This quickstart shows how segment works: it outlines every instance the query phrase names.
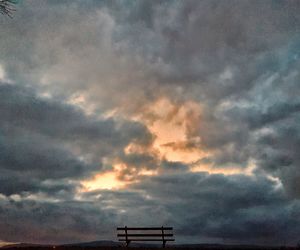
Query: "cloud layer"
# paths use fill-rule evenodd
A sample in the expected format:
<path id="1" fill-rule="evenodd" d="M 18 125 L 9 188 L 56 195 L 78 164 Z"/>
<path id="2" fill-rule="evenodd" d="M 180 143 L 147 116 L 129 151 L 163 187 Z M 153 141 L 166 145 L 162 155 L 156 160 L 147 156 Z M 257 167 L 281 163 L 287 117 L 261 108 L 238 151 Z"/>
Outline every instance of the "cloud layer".
<path id="1" fill-rule="evenodd" d="M 298 1 L 143 1 L 28 1 L 18 4 L 13 20 L 1 16 L 0 34 L 5 34 L 0 41 L 0 208 L 1 212 L 0 241 L 69 242 L 102 238 L 114 238 L 116 226 L 126 224 L 145 225 L 168 224 L 174 226 L 180 242 L 213 242 L 275 244 L 296 243 L 299 231 L 300 163 L 300 123 L 299 48 L 300 6 Z M 103 189 L 101 176 L 113 176 L 111 187 L 119 187 L 111 190 Z M 93 182 L 93 188 L 87 188 L 86 181 Z"/>

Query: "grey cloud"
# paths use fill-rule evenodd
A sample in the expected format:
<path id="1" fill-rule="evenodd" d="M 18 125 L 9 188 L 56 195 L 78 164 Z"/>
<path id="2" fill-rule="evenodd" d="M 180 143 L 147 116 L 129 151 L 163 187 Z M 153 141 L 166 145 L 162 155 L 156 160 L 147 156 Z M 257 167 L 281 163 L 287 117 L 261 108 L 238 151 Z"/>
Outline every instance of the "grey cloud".
<path id="1" fill-rule="evenodd" d="M 143 174 L 143 171 L 152 170 L 157 170 L 159 175 L 164 174 L 176 173 L 181 172 L 187 172 L 191 166 L 189 164 L 185 164 L 181 162 L 177 162 L 169 161 L 165 159 L 159 159 L 158 155 L 145 153 L 130 153 L 128 154 L 121 154 L 118 160 L 125 164 L 125 168 L 118 172 L 118 178 L 127 180 L 129 179 L 134 180 L 139 177 L 140 174 Z"/>
<path id="2" fill-rule="evenodd" d="M 95 191 L 85 194 L 85 199 L 94 201 L 108 207 L 113 211 L 118 211 L 116 223 L 123 225 L 146 225 L 150 226 L 161 225 L 173 225 L 177 242 L 209 242 L 232 243 L 275 244 L 281 245 L 285 242 L 296 243 L 298 239 L 296 233 L 299 229 L 298 213 L 299 207 L 299 200 L 289 200 L 282 188 L 278 188 L 277 183 L 266 178 L 255 176 L 250 177 L 241 175 L 226 176 L 222 175 L 210 175 L 206 173 L 174 173 L 162 176 L 144 177 L 136 184 L 129 186 L 127 191 Z"/>
<path id="3" fill-rule="evenodd" d="M 259 165 L 262 169 L 280 178 L 285 186 L 288 193 L 296 197 L 299 197 L 299 166 L 300 162 L 298 153 L 300 144 L 299 143 L 299 129 L 298 125 L 300 117 L 296 116 L 287 123 L 281 124 L 274 128 L 273 127 L 273 132 L 261 136 L 258 140 L 257 149 L 256 153 Z"/>
<path id="4" fill-rule="evenodd" d="M 20 11 L 16 21 L 8 24 L 9 29 L 2 31 L 9 33 L 19 28 L 24 32 L 26 39 L 33 42 L 26 45 L 31 48 L 25 52 L 23 43 L 4 43 L 3 47 L 13 55 L 17 53 L 24 56 L 26 63 L 33 60 L 35 72 L 31 74 L 38 82 L 44 78 L 54 84 L 47 86 L 54 92 L 64 92 L 69 94 L 79 91 L 87 93 L 93 102 L 104 108 L 126 104 L 128 109 L 138 106 L 142 97 L 148 100 L 155 99 L 155 94 L 173 95 L 172 98 L 177 98 L 174 83 L 183 90 L 184 98 L 191 98 L 208 102 L 215 102 L 233 95 L 242 95 L 254 86 L 258 78 L 269 70 L 275 72 L 284 67 L 288 67 L 292 57 L 288 60 L 282 60 L 282 49 L 286 46 L 297 54 L 297 39 L 296 35 L 299 24 L 299 5 L 294 1 L 285 2 L 233 1 L 220 2 L 216 1 L 186 1 L 182 2 L 140 1 L 132 3 L 127 1 L 86 4 L 75 1 L 69 6 L 51 2 L 49 9 L 45 0 L 38 4 L 26 3 Z M 16 77 L 20 74 L 25 78 L 24 68 L 20 68 L 7 56 L 6 64 Z M 43 22 L 38 25 L 33 21 L 43 15 Z M 18 23 L 22 17 L 28 21 L 20 27 Z M 122 91 L 126 97 L 131 98 L 131 103 L 126 102 L 126 98 L 118 93 Z M 35 58 L 26 52 L 37 52 Z M 59 20 L 64 20 L 64 25 L 57 25 Z M 77 22 L 76 30 L 72 23 Z M 52 15 L 44 15 L 50 11 Z M 262 14 L 258 14 L 258 8 Z M 95 7 L 92 11 L 91 6 Z"/>
<path id="5" fill-rule="evenodd" d="M 132 3 L 126 1 L 97 4 L 93 11 L 89 7 L 93 5 L 74 1 L 71 6 L 54 3 L 49 8 L 44 0 L 38 4 L 25 4 L 16 17 L 17 21 L 10 23 L 8 33 L 17 28 L 23 30 L 27 40 L 32 40 L 29 46 L 38 55 L 32 58 L 24 49 L 24 44 L 5 43 L 2 47 L 7 51 L 11 48 L 10 54 L 17 53 L 26 56 L 26 63 L 35 59 L 35 70 L 32 74 L 37 82 L 47 78 L 50 83 L 47 87 L 54 92 L 71 94 L 78 91 L 86 93 L 98 106 L 109 109 L 116 107 L 132 110 L 138 109 L 142 98 L 146 102 L 155 99 L 157 95 L 166 95 L 172 98 L 186 99 L 191 98 L 210 103 L 219 101 L 230 96 L 241 96 L 255 85 L 258 78 L 267 71 L 275 72 L 289 65 L 292 57 L 288 60 L 282 60 L 284 46 L 290 48 L 291 52 L 297 53 L 297 39 L 296 35 L 299 21 L 298 11 L 299 5 L 293 1 L 276 3 L 272 2 L 246 1 L 241 2 L 235 1 L 220 2 L 214 1 L 186 1 L 182 2 L 140 1 Z M 25 77 L 23 68 L 16 74 L 17 66 L 9 57 L 5 62 L 9 71 L 15 72 L 14 77 L 20 74 Z M 38 18 L 39 15 L 43 15 L 43 22 L 37 26 L 32 17 Z M 18 18 L 25 18 L 28 22 L 19 27 Z M 181 89 L 179 97 L 175 89 L 174 82 Z M 64 20 L 64 25 L 55 25 L 59 20 Z M 264 15 L 257 14 L 258 8 Z M 76 30 L 72 22 L 77 22 Z M 50 11 L 53 15 L 44 15 Z"/>
<path id="6" fill-rule="evenodd" d="M 86 178 L 96 171 L 101 171 L 102 165 L 102 157 L 109 157 L 122 154 L 124 147 L 132 142 L 145 145 L 151 143 L 152 137 L 144 126 L 136 122 L 131 122 L 124 120 L 102 119 L 86 116 L 82 111 L 64 103 L 48 99 L 43 99 L 34 94 L 32 89 L 14 85 L 0 84 L 0 110 L 1 118 L 0 127 L 1 131 L 0 144 L 1 159 L 0 157 L 1 179 L 0 192 L 8 195 L 16 193 L 34 191 L 46 191 L 51 194 L 55 189 L 70 190 L 74 189 L 73 185 L 53 184 L 54 187 L 43 186 L 40 182 L 48 180 L 59 180 L 64 181 L 68 179 L 75 180 Z"/>
<path id="7" fill-rule="evenodd" d="M 121 143 L 121 146 L 127 145 L 132 137 L 136 142 L 146 144 L 152 141 L 151 135 L 145 132 L 145 127 L 137 122 L 116 121 L 112 119 L 98 119 L 84 115 L 82 111 L 70 105 L 63 105 L 57 101 L 50 101 L 42 99 L 32 92 L 32 90 L 14 85 L 1 85 L 1 113 L 3 120 L 12 126 L 19 127 L 32 131 L 36 131 L 39 133 L 44 134 L 54 139 L 71 141 L 82 140 L 93 142 L 104 140 L 110 144 L 116 146 Z M 116 136 L 118 139 L 114 140 Z"/>
<path id="8" fill-rule="evenodd" d="M 298 188 L 299 176 L 298 162 L 299 128 L 298 124 L 299 120 L 299 102 L 296 96 L 299 91 L 299 74 L 297 69 L 299 63 L 296 59 L 284 72 L 278 72 L 274 74 L 267 73 L 247 95 L 247 98 L 241 98 L 237 103 L 230 101 L 232 106 L 228 108 L 223 112 L 222 116 L 227 125 L 238 129 L 240 136 L 231 137 L 227 142 L 232 142 L 234 150 L 236 156 L 243 155 L 247 157 L 243 159 L 254 159 L 258 164 L 258 171 L 263 170 L 272 175 L 280 178 L 289 194 L 299 196 Z M 225 149 L 222 157 L 231 156 Z M 226 138 L 228 138 L 228 131 L 225 130 L 226 134 Z M 244 138 L 241 142 L 240 138 Z"/>
<path id="9" fill-rule="evenodd" d="M 169 173 L 184 172 L 188 171 L 189 167 L 189 165 L 181 162 L 172 162 L 165 160 L 163 160 L 160 166 L 163 173 Z"/>
<path id="10" fill-rule="evenodd" d="M 98 240 L 100 235 L 107 238 L 111 238 L 115 230 L 113 221 L 117 214 L 110 210 L 106 210 L 92 203 L 72 202 L 65 202 L 53 203 L 29 200 L 25 201 L 17 201 L 5 199 L 1 199 L 0 204 L 1 215 L 0 230 L 1 238 L 5 240 L 13 242 L 26 241 L 43 243 L 47 244 L 56 243 L 73 243 L 79 240 L 86 241 Z"/>
<path id="11" fill-rule="evenodd" d="M 209 98 L 221 98 L 227 95 L 241 92 L 244 88 L 249 89 L 252 85 L 258 74 L 263 74 L 264 67 L 257 68 L 256 64 L 262 64 L 268 61 L 270 65 L 279 66 L 277 59 L 278 54 L 269 51 L 289 42 L 290 36 L 297 31 L 299 20 L 298 10 L 299 6 L 296 2 L 280 3 L 252 1 L 229 1 L 221 3 L 217 1 L 186 1 L 184 2 L 173 2 L 173 4 L 153 4 L 152 8 L 137 8 L 130 12 L 130 17 L 137 16 L 135 26 L 129 21 L 128 29 L 133 33 L 129 32 L 130 48 L 140 54 L 145 55 L 146 61 L 155 68 L 153 73 L 161 76 L 161 80 L 170 83 L 176 83 L 181 86 L 184 84 L 184 88 L 188 88 L 187 85 L 195 84 L 203 88 L 196 93 L 205 99 L 206 94 Z M 228 82 L 216 79 L 226 68 L 232 68 L 234 75 L 232 79 L 228 78 Z M 141 18 L 134 13 L 137 9 L 144 13 L 150 13 L 151 20 L 154 24 L 150 26 L 145 24 L 145 18 Z M 258 14 L 258 8 L 263 14 Z M 145 42 L 150 45 L 144 46 Z M 286 12 L 281 11 L 284 8 Z M 290 23 L 294 25 L 286 25 Z"/>
<path id="12" fill-rule="evenodd" d="M 300 6 L 297 1 L 227 1 L 120 1 L 91 1 L 87 4 L 79 1 L 27 1 L 20 5 L 13 20 L 4 19 L 5 25 L 0 26 L 1 34 L 7 34 L 0 42 L 1 63 L 4 67 L 8 78 L 20 84 L 27 81 L 39 92 L 48 92 L 56 98 L 68 100 L 75 94 L 84 94 L 89 102 L 96 106 L 95 113 L 116 109 L 127 116 L 139 114 L 140 110 L 162 96 L 175 101 L 179 106 L 182 102 L 191 100 L 199 102 L 203 110 L 200 122 L 193 131 L 188 131 L 187 140 L 200 137 L 201 141 L 197 146 L 215 153 L 204 159 L 215 167 L 237 166 L 244 167 L 252 160 L 257 164 L 255 175 L 279 177 L 284 189 L 275 190 L 273 182 L 263 177 L 253 179 L 243 176 L 229 177 L 171 171 L 177 169 L 187 169 L 184 163 L 158 162 L 153 155 L 123 155 L 123 149 L 130 141 L 150 145 L 153 138 L 142 124 L 117 118 L 101 119 L 86 116 L 82 112 L 60 102 L 45 101 L 31 94 L 28 89 L 13 86 L 1 85 L 0 111 L 3 118 L 0 123 L 2 134 L 0 145 L 7 158 L 16 162 L 10 167 L 1 164 L 2 192 L 8 195 L 22 191 L 39 190 L 56 193 L 63 189 L 73 193 L 74 186 L 39 184 L 49 175 L 52 179 L 78 178 L 102 167 L 98 160 L 103 156 L 117 156 L 129 164 L 144 164 L 149 168 L 156 165 L 170 175 L 143 179 L 143 183 L 135 186 L 128 193 L 108 192 L 102 195 L 104 202 L 128 212 L 130 216 L 119 215 L 115 223 L 132 221 L 152 223 L 151 218 L 157 218 L 161 222 L 173 224 L 179 228 L 178 235 L 212 238 L 259 242 L 272 242 L 276 237 L 281 245 L 283 237 L 294 242 L 297 236 L 292 232 L 299 232 L 299 186 L 299 48 Z M 36 165 L 22 166 L 21 161 L 29 162 L 40 158 L 49 160 L 44 170 Z M 25 184 L 20 175 L 26 173 L 26 168 L 35 178 Z M 27 155 L 11 155 L 14 150 L 23 150 Z M 201 231 L 190 231 L 189 224 Z M 81 235 L 71 235 L 75 238 L 87 239 Z M 80 204 L 76 211 L 84 208 L 86 204 Z M 26 141 L 25 134 L 31 137 L 33 141 Z M 79 160 L 78 154 L 84 156 L 86 161 Z M 15 186 L 10 183 L 13 178 L 17 180 Z M 132 210 L 134 202 L 140 206 Z M 144 214 L 150 214 L 150 218 L 144 219 Z M 292 197 L 287 198 L 284 192 Z"/>
<path id="13" fill-rule="evenodd" d="M 156 157 L 158 156 L 154 155 L 153 155 L 145 153 L 131 153 L 127 154 L 122 154 L 120 158 L 121 161 L 126 164 L 130 167 L 133 167 L 143 169 L 152 170 L 150 169 L 155 169 L 158 167 L 159 161 Z"/>
<path id="14" fill-rule="evenodd" d="M 297 239 L 294 232 L 298 230 L 298 226 L 293 222 L 295 219 L 294 214 L 299 206 L 299 202 L 289 201 L 284 195 L 281 189 L 275 189 L 276 184 L 271 181 L 264 178 L 257 177 L 213 175 L 201 174 L 190 174 L 185 174 L 157 177 L 150 179 L 145 179 L 139 184 L 134 187 L 138 190 L 144 190 L 154 201 L 158 201 L 169 214 L 167 222 L 175 226 L 176 230 L 181 237 L 188 237 L 192 235 L 201 239 L 214 239 L 220 242 L 250 242 L 264 244 L 281 244 L 283 238 L 290 240 L 288 242 L 295 242 Z"/>
<path id="15" fill-rule="evenodd" d="M 299 108 L 297 96 L 299 92 L 299 52 L 299 38 L 296 34 L 299 30 L 299 3 L 292 1 L 287 2 L 231 1 L 222 2 L 214 1 L 192 1 L 160 3 L 156 2 L 149 8 L 145 7 L 149 2 L 145 1 L 138 4 L 120 17 L 124 24 L 124 28 L 115 32 L 120 34 L 119 38 L 130 52 L 140 56 L 145 60 L 145 74 L 160 85 L 153 84 L 154 88 L 168 89 L 168 93 L 162 92 L 172 99 L 180 98 L 186 100 L 192 99 L 200 102 L 204 109 L 197 132 L 193 132 L 190 136 L 201 136 L 201 146 L 215 152 L 210 160 L 216 166 L 248 166 L 249 161 L 259 159 L 256 153 L 256 131 L 265 128 L 270 128 L 276 131 L 278 123 L 283 122 L 290 123 L 290 120 L 297 119 Z M 290 168 L 282 168 L 281 172 L 300 172 L 295 168 Z M 224 103 L 230 105 L 222 111 Z M 265 151 L 264 147 L 259 147 L 260 153 Z M 293 190 L 297 178 L 293 178 Z M 293 125 L 297 130 L 297 125 L 293 121 Z M 289 149 L 295 152 L 295 147 Z M 261 163 L 259 167 L 266 168 Z M 147 18 L 142 17 L 145 12 Z M 126 44 L 123 40 L 131 42 Z M 287 186 L 287 180 L 283 182 Z M 276 173 L 269 171 L 272 175 Z"/>

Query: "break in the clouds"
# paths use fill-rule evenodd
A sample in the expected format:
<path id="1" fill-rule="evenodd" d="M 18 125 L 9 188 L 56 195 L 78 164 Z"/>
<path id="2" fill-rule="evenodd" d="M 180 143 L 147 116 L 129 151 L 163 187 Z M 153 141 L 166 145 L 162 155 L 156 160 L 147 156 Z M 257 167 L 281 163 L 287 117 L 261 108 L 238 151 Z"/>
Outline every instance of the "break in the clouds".
<path id="1" fill-rule="evenodd" d="M 0 240 L 8 242 L 73 242 L 102 239 L 114 239 L 116 225 L 174 225 L 177 242 L 208 242 L 278 244 L 294 244 L 299 240 L 300 156 L 300 98 L 299 54 L 300 42 L 300 5 L 298 1 L 113 1 L 39 1 L 30 0 L 19 2 L 13 20 L 1 15 L 0 64 Z"/>

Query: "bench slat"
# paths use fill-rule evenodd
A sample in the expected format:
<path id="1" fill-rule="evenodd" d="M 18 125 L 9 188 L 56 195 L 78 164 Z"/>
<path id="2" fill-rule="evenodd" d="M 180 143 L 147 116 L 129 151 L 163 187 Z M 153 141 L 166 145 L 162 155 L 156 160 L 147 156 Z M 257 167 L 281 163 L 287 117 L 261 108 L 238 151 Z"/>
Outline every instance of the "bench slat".
<path id="1" fill-rule="evenodd" d="M 172 234 L 127 234 L 127 237 L 153 237 L 151 236 L 156 237 L 163 237 L 161 236 L 167 237 L 171 237 L 174 235 Z M 126 234 L 117 234 L 118 237 L 126 237 Z"/>
<path id="2" fill-rule="evenodd" d="M 143 242 L 148 241 L 162 242 L 162 247 L 165 248 L 167 242 L 174 241 L 176 240 L 173 237 L 173 232 L 170 230 L 173 230 L 173 227 L 130 227 L 124 226 L 126 227 L 117 227 L 118 232 L 122 231 L 121 233 L 117 233 L 118 240 L 121 242 L 126 242 L 126 247 L 128 247 L 130 243 L 135 241 L 139 241 Z M 145 232 L 148 231 L 149 233 Z"/>
<path id="3" fill-rule="evenodd" d="M 126 229 L 129 230 L 162 230 L 162 227 L 127 227 Z M 171 227 L 163 227 L 164 230 L 173 230 L 173 228 Z M 125 228 L 126 227 L 118 227 L 117 230 L 125 230 Z"/>

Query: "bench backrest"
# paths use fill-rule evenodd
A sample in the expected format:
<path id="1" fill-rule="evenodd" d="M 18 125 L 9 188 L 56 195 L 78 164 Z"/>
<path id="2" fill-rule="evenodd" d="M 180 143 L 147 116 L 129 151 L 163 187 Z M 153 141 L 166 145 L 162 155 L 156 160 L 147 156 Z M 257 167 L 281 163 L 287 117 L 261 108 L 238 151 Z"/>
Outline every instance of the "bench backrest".
<path id="1" fill-rule="evenodd" d="M 135 241 L 160 241 L 163 243 L 163 247 L 165 247 L 167 241 L 175 241 L 173 237 L 172 227 L 130 227 L 124 226 L 126 227 L 119 227 L 118 226 L 117 231 L 122 232 L 117 234 L 118 238 L 119 236 L 119 241 L 121 241 L 126 242 L 126 246 L 128 246 L 130 242 Z"/>

